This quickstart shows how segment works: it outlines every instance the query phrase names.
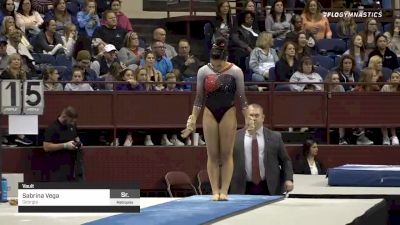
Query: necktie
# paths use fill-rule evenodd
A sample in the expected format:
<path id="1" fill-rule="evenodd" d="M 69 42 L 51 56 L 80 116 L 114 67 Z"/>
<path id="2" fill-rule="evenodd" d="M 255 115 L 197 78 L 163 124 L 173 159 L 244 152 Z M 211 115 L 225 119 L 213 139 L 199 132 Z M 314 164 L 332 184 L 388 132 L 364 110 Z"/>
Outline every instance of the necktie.
<path id="1" fill-rule="evenodd" d="M 259 164 L 259 154 L 257 138 L 255 135 L 252 140 L 252 180 L 254 184 L 259 184 L 261 180 Z"/>

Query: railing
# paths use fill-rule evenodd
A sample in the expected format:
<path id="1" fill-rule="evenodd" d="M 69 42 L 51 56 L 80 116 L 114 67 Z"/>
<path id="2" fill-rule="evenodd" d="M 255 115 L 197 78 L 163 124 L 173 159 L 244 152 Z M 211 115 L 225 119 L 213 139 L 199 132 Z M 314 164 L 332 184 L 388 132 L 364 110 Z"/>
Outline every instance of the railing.
<path id="1" fill-rule="evenodd" d="M 305 127 L 327 128 L 327 132 L 332 128 L 346 127 L 350 128 L 354 127 L 400 127 L 400 104 L 399 106 L 400 93 L 362 92 L 348 92 L 344 93 L 330 92 L 295 92 L 275 91 L 274 87 L 276 83 L 266 83 L 270 91 L 258 92 L 246 92 L 249 103 L 258 103 L 264 108 L 266 116 L 265 125 L 272 128 Z M 196 92 L 188 91 L 164 92 L 166 91 L 150 92 L 118 91 L 70 92 L 45 92 L 45 105 L 44 114 L 39 117 L 39 127 L 44 128 L 54 121 L 65 106 L 71 105 L 79 110 L 79 127 L 86 129 L 113 129 L 115 139 L 117 129 L 184 128 L 188 116 L 191 112 Z M 244 120 L 239 109 L 237 110 L 238 124 L 243 127 Z M 1 123 L 3 128 L 7 126 L 6 117 L 2 116 Z M 201 128 L 201 118 L 199 118 L 197 126 Z M 329 133 L 327 133 L 329 143 Z"/>

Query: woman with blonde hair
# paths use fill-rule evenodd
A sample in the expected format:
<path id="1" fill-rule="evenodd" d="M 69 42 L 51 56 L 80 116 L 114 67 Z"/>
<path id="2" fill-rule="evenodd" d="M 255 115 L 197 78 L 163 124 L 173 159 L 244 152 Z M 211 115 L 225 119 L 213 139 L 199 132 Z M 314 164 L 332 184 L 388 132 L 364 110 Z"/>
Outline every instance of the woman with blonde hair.
<path id="1" fill-rule="evenodd" d="M 268 80 L 269 76 L 269 69 L 275 66 L 275 64 L 279 59 L 279 58 L 276 52 L 272 47 L 273 43 L 273 38 L 272 33 L 268 32 L 262 32 L 258 37 L 256 43 L 256 47 L 252 51 L 250 55 L 249 66 L 253 73 L 252 77 L 252 81 L 261 82 Z"/>
<path id="2" fill-rule="evenodd" d="M 379 55 L 375 55 L 371 57 L 368 64 L 368 68 L 369 68 L 373 69 L 375 73 L 374 73 L 376 77 L 376 82 L 385 82 L 382 70 L 383 70 L 383 61 L 382 57 L 378 56 Z"/>
<path id="3" fill-rule="evenodd" d="M 329 39 L 332 37 L 332 33 L 330 27 L 329 21 L 328 20 L 321 12 L 321 8 L 320 3 L 316 0 L 308 0 L 305 6 L 302 14 L 303 22 L 304 29 L 309 32 L 318 40 L 325 39 L 323 38 Z"/>
<path id="4" fill-rule="evenodd" d="M 0 76 L 0 79 L 14 79 L 21 80 L 23 81 L 27 79 L 27 73 L 22 68 L 22 57 L 18 53 L 14 53 L 10 55 L 9 58 L 7 69 L 2 72 Z"/>
<path id="5" fill-rule="evenodd" d="M 139 37 L 137 33 L 131 31 L 126 34 L 123 43 L 123 47 L 119 50 L 118 55 L 119 60 L 127 66 L 134 65 L 139 65 L 140 61 L 141 58 L 144 52 L 143 48 L 139 47 Z"/>
<path id="6" fill-rule="evenodd" d="M 27 49 L 32 50 L 33 50 L 33 46 L 31 45 L 29 41 L 26 37 L 22 30 L 24 30 L 19 28 L 16 25 L 15 20 L 13 17 L 9 16 L 5 16 L 2 22 L 1 29 L 0 33 L 4 36 L 8 36 L 12 31 L 17 30 L 21 31 L 22 36 L 21 41 L 21 42 Z"/>
<path id="7" fill-rule="evenodd" d="M 63 36 L 61 36 L 65 50 L 65 52 L 66 56 L 70 57 L 72 56 L 75 49 L 75 45 L 78 37 L 77 27 L 73 24 L 67 24 L 64 28 L 64 32 Z"/>

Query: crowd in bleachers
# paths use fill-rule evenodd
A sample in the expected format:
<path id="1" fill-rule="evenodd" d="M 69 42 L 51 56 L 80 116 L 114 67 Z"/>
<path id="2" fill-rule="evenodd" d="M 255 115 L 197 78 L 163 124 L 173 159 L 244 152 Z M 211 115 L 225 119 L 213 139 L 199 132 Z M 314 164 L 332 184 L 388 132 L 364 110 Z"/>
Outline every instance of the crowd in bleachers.
<path id="1" fill-rule="evenodd" d="M 0 74 L 1 79 L 44 79 L 46 91 L 83 91 L 106 90 L 141 91 L 174 91 L 191 90 L 191 85 L 182 85 L 141 82 L 184 81 L 196 81 L 197 70 L 205 63 L 198 60 L 199 52 L 191 52 L 190 40 L 182 39 L 172 45 L 167 42 L 167 31 L 160 27 L 154 30 L 151 42 L 147 45 L 128 18 L 121 10 L 123 4 L 129 4 L 120 0 L 103 1 L 87 0 L 2 0 L 0 12 Z M 204 26 L 205 44 L 204 50 L 208 52 L 216 38 L 223 37 L 228 41 L 229 61 L 238 65 L 244 72 L 246 81 L 264 82 L 275 81 L 294 82 L 293 84 L 276 86 L 276 90 L 299 91 L 323 91 L 326 86 L 314 82 L 335 82 L 339 84 L 327 86 L 330 91 L 344 92 L 351 91 L 377 91 L 394 92 L 399 90 L 398 84 L 376 85 L 352 85 L 347 82 L 399 82 L 400 32 L 400 18 L 394 18 L 393 23 L 382 25 L 378 18 L 367 18 L 364 24 L 358 24 L 352 17 L 341 17 L 337 23 L 330 23 L 328 18 L 323 15 L 321 6 L 317 0 L 306 1 L 301 14 L 288 13 L 282 0 L 275 0 L 265 18 L 264 27 L 258 23 L 261 15 L 254 1 L 245 1 L 243 8 L 233 15 L 229 2 L 225 0 L 218 0 L 216 10 L 216 18 Z M 382 129 L 384 144 L 400 144 L 393 127 L 390 140 L 387 129 Z M 161 141 L 167 145 L 183 145 L 174 134 L 172 143 L 164 134 Z M 358 144 L 373 144 L 363 134 L 363 130 L 357 129 L 357 133 L 361 138 Z M 90 84 L 81 81 L 121 81 L 115 84 L 97 82 Z M 340 144 L 346 144 L 343 129 L 340 129 Z M 16 137 L 24 144 L 31 144 L 25 137 Z M 295 84 L 295 82 L 310 82 L 310 84 Z M 147 144 L 151 145 L 153 141 L 145 139 Z M 63 84 L 53 83 L 64 80 Z M 265 90 L 257 86 L 257 90 Z"/>

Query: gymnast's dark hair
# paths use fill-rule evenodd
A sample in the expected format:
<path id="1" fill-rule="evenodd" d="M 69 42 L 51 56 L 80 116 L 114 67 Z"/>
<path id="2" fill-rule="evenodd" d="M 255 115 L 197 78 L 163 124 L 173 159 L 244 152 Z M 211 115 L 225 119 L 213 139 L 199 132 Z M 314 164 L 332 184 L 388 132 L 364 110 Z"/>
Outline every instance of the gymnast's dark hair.
<path id="1" fill-rule="evenodd" d="M 227 42 L 225 38 L 221 37 L 220 37 L 216 39 L 211 49 L 210 56 L 211 60 L 212 59 L 226 60 L 227 56 Z"/>

